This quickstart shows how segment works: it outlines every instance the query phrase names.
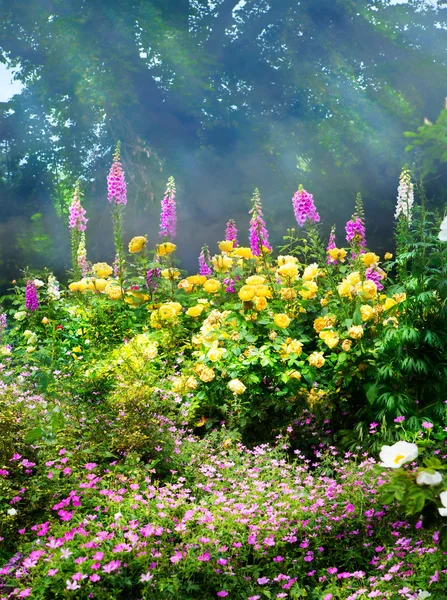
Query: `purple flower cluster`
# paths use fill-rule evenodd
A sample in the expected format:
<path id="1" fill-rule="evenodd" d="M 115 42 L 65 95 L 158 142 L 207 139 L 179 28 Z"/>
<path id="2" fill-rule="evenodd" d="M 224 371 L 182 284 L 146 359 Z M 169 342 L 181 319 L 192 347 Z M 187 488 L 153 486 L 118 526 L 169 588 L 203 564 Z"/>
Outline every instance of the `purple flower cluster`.
<path id="1" fill-rule="evenodd" d="M 366 269 L 365 276 L 366 279 L 372 281 L 376 284 L 378 290 L 380 291 L 384 289 L 384 287 L 381 282 L 385 275 L 384 271 L 382 269 L 378 269 L 374 267 L 368 267 L 370 268 Z"/>
<path id="2" fill-rule="evenodd" d="M 363 253 L 366 246 L 366 237 L 365 226 L 362 218 L 355 214 L 354 214 L 351 219 L 347 222 L 345 227 L 346 233 L 346 238 L 347 242 L 359 248 L 361 253 Z M 355 258 L 354 254 L 352 258 Z"/>
<path id="3" fill-rule="evenodd" d="M 236 293 L 235 284 L 236 283 L 234 279 L 230 278 L 225 278 L 223 281 L 224 285 L 226 286 L 225 291 L 225 292 L 230 293 Z"/>
<path id="4" fill-rule="evenodd" d="M 237 240 L 238 231 L 234 219 L 230 219 L 227 223 L 226 225 L 225 238 L 226 241 L 232 241 L 234 242 L 233 246 L 236 247 L 238 244 L 238 238 Z"/>
<path id="5" fill-rule="evenodd" d="M 212 269 L 210 265 L 210 258 L 208 248 L 207 246 L 203 246 L 199 258 L 199 274 L 203 276 L 208 276 L 213 273 Z"/>
<path id="6" fill-rule="evenodd" d="M 36 284 L 32 280 L 28 280 L 26 285 L 25 300 L 25 305 L 27 310 L 33 311 L 37 310 L 39 305 L 38 300 Z"/>
<path id="7" fill-rule="evenodd" d="M 303 227 L 306 221 L 310 223 L 314 222 L 315 223 L 320 221 L 320 217 L 314 204 L 313 195 L 304 190 L 300 185 L 298 190 L 294 195 L 292 201 L 296 220 L 299 226 Z"/>
<path id="8" fill-rule="evenodd" d="M 160 237 L 169 238 L 172 242 L 176 235 L 176 227 L 177 221 L 175 197 L 176 191 L 174 178 L 170 177 L 168 180 L 166 192 L 161 204 L 160 230 L 159 233 Z"/>
<path id="9" fill-rule="evenodd" d="M 81 202 L 80 194 L 78 186 L 76 186 L 75 191 L 72 202 L 69 208 L 69 225 L 70 229 L 75 229 L 80 232 L 85 231 L 88 220 L 85 216 L 86 212 L 84 208 L 82 207 Z"/>
<path id="10" fill-rule="evenodd" d="M 265 222 L 263 219 L 263 215 L 260 195 L 258 189 L 256 189 L 252 200 L 253 206 L 249 213 L 251 216 L 249 232 L 249 240 L 252 253 L 255 256 L 260 256 L 262 248 L 263 247 L 270 251 L 273 250 L 268 240 L 269 237 Z"/>
<path id="11" fill-rule="evenodd" d="M 146 278 L 146 285 L 148 289 L 152 292 L 154 292 L 157 290 L 159 283 L 159 279 L 161 274 L 161 270 L 160 268 L 156 268 L 154 269 L 150 269 L 147 271 Z"/>
<path id="12" fill-rule="evenodd" d="M 120 159 L 120 149 L 118 143 L 110 171 L 107 177 L 108 193 L 108 201 L 111 203 L 125 205 L 127 204 L 127 187 L 124 173 Z"/>
<path id="13" fill-rule="evenodd" d="M 334 225 L 331 229 L 330 235 L 326 251 L 327 252 L 332 249 L 336 248 L 335 233 L 335 228 Z M 327 264 L 336 264 L 337 260 L 333 259 L 329 255 L 326 261 Z"/>

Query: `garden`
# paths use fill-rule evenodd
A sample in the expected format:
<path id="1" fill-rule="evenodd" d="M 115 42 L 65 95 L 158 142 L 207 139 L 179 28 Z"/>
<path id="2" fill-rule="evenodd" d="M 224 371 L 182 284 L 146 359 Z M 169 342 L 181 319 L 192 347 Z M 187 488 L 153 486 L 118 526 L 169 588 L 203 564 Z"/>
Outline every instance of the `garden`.
<path id="1" fill-rule="evenodd" d="M 161 206 L 158 240 L 142 232 L 130 239 L 125 234 L 126 211 L 131 203 L 118 143 L 107 179 L 115 253 L 94 262 L 90 259 L 87 215 L 80 183 L 74 188 L 67 224 L 71 237 L 72 266 L 66 286 L 50 270 L 26 270 L 1 300 L 0 333 L 0 598 L 195 599 L 263 600 L 277 598 L 325 600 L 447 598 L 447 247 L 441 213 L 428 210 L 423 186 L 404 167 L 399 180 L 395 213 L 395 245 L 381 257 L 368 247 L 368 226 L 360 194 L 352 201 L 352 216 L 343 231 L 332 229 L 328 240 L 322 234 L 318 202 L 301 185 L 291 199 L 296 223 L 284 233 L 282 246 L 272 247 L 258 189 L 251 198 L 249 231 L 242 231 L 233 219 L 222 225 L 222 238 L 213 249 L 203 246 L 194 272 L 187 274 L 176 254 L 177 216 L 175 180 L 169 177 Z"/>

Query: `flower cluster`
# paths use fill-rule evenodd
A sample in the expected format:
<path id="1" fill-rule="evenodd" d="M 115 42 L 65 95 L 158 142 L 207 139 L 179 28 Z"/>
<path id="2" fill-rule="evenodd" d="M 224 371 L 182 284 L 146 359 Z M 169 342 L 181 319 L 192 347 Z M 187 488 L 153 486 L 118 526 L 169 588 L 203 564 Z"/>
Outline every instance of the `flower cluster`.
<path id="1" fill-rule="evenodd" d="M 250 211 L 251 216 L 249 234 L 249 238 L 251 251 L 254 256 L 259 256 L 263 253 L 272 251 L 272 248 L 269 243 L 269 236 L 263 216 L 261 201 L 260 195 L 258 189 L 256 189 L 252 199 L 252 208 Z"/>
<path id="2" fill-rule="evenodd" d="M 176 227 L 177 221 L 175 197 L 176 193 L 175 182 L 173 177 L 169 177 L 167 184 L 167 188 L 163 199 L 161 203 L 161 207 L 160 228 L 159 233 L 160 237 L 170 238 L 170 240 L 174 240 L 176 233 Z"/>
<path id="3" fill-rule="evenodd" d="M 297 222 L 300 227 L 303 227 L 306 222 L 311 223 L 316 223 L 320 221 L 320 217 L 316 209 L 313 199 L 313 195 L 308 192 L 300 185 L 298 190 L 294 195 L 292 201 L 295 217 Z"/>
<path id="4" fill-rule="evenodd" d="M 25 305 L 27 310 L 31 311 L 35 311 L 39 308 L 39 304 L 37 292 L 37 288 L 35 282 L 32 280 L 28 280 L 26 285 L 25 300 Z"/>
<path id="5" fill-rule="evenodd" d="M 85 231 L 88 220 L 85 216 L 86 212 L 81 203 L 81 194 L 79 189 L 79 185 L 76 185 L 74 195 L 71 203 L 69 209 L 69 226 L 71 229 L 75 229 L 80 232 Z"/>
<path id="6" fill-rule="evenodd" d="M 111 204 L 122 205 L 127 205 L 127 186 L 124 173 L 120 159 L 120 144 L 118 143 L 111 168 L 107 178 L 108 192 L 108 200 Z"/>
<path id="7" fill-rule="evenodd" d="M 411 221 L 411 212 L 414 202 L 414 187 L 411 181 L 411 174 L 409 170 L 404 168 L 402 171 L 399 181 L 397 201 L 395 215 L 396 220 L 401 216 L 409 222 Z"/>

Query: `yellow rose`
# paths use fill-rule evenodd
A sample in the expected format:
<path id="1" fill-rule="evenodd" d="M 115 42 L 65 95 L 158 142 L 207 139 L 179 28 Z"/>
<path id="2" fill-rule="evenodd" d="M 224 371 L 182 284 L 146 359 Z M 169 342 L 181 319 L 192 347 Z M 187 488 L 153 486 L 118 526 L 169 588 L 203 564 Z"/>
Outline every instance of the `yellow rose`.
<path id="1" fill-rule="evenodd" d="M 220 289 L 221 285 L 219 281 L 215 279 L 210 279 L 204 282 L 203 286 L 204 290 L 208 293 L 214 293 L 218 291 Z"/>
<path id="2" fill-rule="evenodd" d="M 159 317 L 164 320 L 172 319 L 176 317 L 177 313 L 176 309 L 173 305 L 173 303 L 164 303 L 166 304 L 162 304 L 158 310 Z"/>
<path id="3" fill-rule="evenodd" d="M 189 282 L 193 285 L 202 285 L 205 283 L 206 279 L 206 277 L 201 275 L 191 275 L 193 276 L 189 276 L 186 278 L 188 282 Z"/>
<path id="4" fill-rule="evenodd" d="M 278 266 L 280 266 L 284 265 L 288 263 L 295 264 L 299 261 L 298 260 L 296 257 L 292 256 L 278 256 L 277 261 Z"/>
<path id="5" fill-rule="evenodd" d="M 135 307 L 140 305 L 150 299 L 148 295 L 138 291 L 130 290 L 126 292 L 126 295 L 124 299 L 126 303 L 130 305 Z"/>
<path id="6" fill-rule="evenodd" d="M 106 278 L 113 273 L 113 268 L 105 262 L 100 262 L 102 263 L 97 263 L 92 266 L 92 269 L 96 276 L 101 279 Z"/>
<path id="7" fill-rule="evenodd" d="M 337 288 L 340 297 L 345 297 L 351 299 L 352 299 L 353 290 L 353 286 L 346 280 L 348 279 L 344 279 L 341 284 L 338 285 Z"/>
<path id="8" fill-rule="evenodd" d="M 211 259 L 212 261 L 213 267 L 215 271 L 220 273 L 224 273 L 229 271 L 233 264 L 233 259 L 228 256 L 224 255 L 221 256 L 217 255 Z"/>
<path id="9" fill-rule="evenodd" d="M 400 303 L 406 300 L 406 294 L 405 292 L 403 293 L 398 293 L 393 295 L 393 297 L 396 301 L 396 302 Z"/>
<path id="10" fill-rule="evenodd" d="M 315 352 L 314 352 L 308 357 L 308 361 L 310 365 L 317 368 L 321 368 L 325 363 L 325 359 L 323 353 Z"/>
<path id="11" fill-rule="evenodd" d="M 207 355 L 209 359 L 213 362 L 220 360 L 225 352 L 226 351 L 222 348 L 211 348 L 208 353 Z"/>
<path id="12" fill-rule="evenodd" d="M 257 311 L 262 311 L 266 309 L 268 304 L 266 298 L 264 297 L 255 297 L 253 300 L 256 312 Z"/>
<path id="13" fill-rule="evenodd" d="M 195 318 L 196 317 L 197 317 L 203 312 L 204 308 L 202 305 L 195 305 L 197 306 L 190 307 L 186 312 L 187 315 Z"/>
<path id="14" fill-rule="evenodd" d="M 292 263 L 285 263 L 285 264 L 279 267 L 276 272 L 277 274 L 280 278 L 286 278 L 295 279 L 298 275 L 298 269 L 296 265 Z"/>
<path id="15" fill-rule="evenodd" d="M 234 255 L 240 258 L 249 259 L 253 259 L 254 257 L 250 248 L 244 247 L 237 247 L 234 251 Z"/>
<path id="16" fill-rule="evenodd" d="M 170 242 L 166 242 L 158 245 L 157 244 L 156 253 L 158 256 L 162 256 L 167 255 L 172 253 L 177 249 L 176 245 Z"/>
<path id="17" fill-rule="evenodd" d="M 105 292 L 108 297 L 113 300 L 116 300 L 122 297 L 122 291 L 120 286 L 115 283 L 109 283 L 105 288 L 104 292 Z"/>
<path id="18" fill-rule="evenodd" d="M 361 280 L 359 272 L 354 272 L 350 274 L 349 274 L 346 279 L 350 285 L 354 286 L 358 284 Z"/>
<path id="19" fill-rule="evenodd" d="M 137 253 L 141 251 L 143 249 L 147 242 L 147 238 L 143 236 L 137 236 L 133 238 L 130 240 L 128 247 L 130 253 Z"/>
<path id="20" fill-rule="evenodd" d="M 251 276 L 246 279 L 246 283 L 251 286 L 259 286 L 265 283 L 265 277 L 264 277 L 257 275 L 253 275 L 255 276 Z"/>
<path id="21" fill-rule="evenodd" d="M 188 279 L 182 279 L 178 284 L 178 289 L 182 289 L 184 291 L 188 293 L 192 291 L 194 286 L 193 285 Z"/>
<path id="22" fill-rule="evenodd" d="M 384 303 L 384 310 L 386 311 L 388 310 L 397 304 L 396 300 L 395 300 L 392 298 L 387 298 Z"/>
<path id="23" fill-rule="evenodd" d="M 319 317 L 314 320 L 313 326 L 316 332 L 320 333 L 324 328 L 331 327 L 335 324 L 337 319 L 335 315 L 325 315 L 327 316 Z"/>
<path id="24" fill-rule="evenodd" d="M 363 263 L 366 267 L 370 267 L 374 265 L 377 265 L 380 259 L 380 257 L 373 252 L 369 252 L 364 254 L 360 255 L 360 257 Z"/>
<path id="25" fill-rule="evenodd" d="M 320 332 L 319 336 L 328 347 L 332 349 L 333 348 L 338 345 L 339 339 L 339 338 L 336 332 L 328 330 L 324 330 Z"/>
<path id="26" fill-rule="evenodd" d="M 327 252 L 332 259 L 337 261 L 344 262 L 347 252 L 343 249 L 334 248 L 327 251 Z"/>
<path id="27" fill-rule="evenodd" d="M 185 384 L 187 388 L 187 389 L 192 390 L 196 389 L 198 385 L 198 383 L 196 379 L 192 376 L 189 376 L 186 380 Z"/>
<path id="28" fill-rule="evenodd" d="M 327 298 L 322 298 L 320 301 L 321 306 L 323 307 L 327 306 L 329 302 Z"/>
<path id="29" fill-rule="evenodd" d="M 305 289 L 300 290 L 299 293 L 303 299 L 312 299 L 316 297 L 316 294 L 318 290 L 318 286 L 317 285 L 314 281 L 303 281 L 303 286 Z"/>
<path id="30" fill-rule="evenodd" d="M 368 280 L 359 286 L 358 290 L 358 294 L 364 298 L 364 299 L 369 300 L 374 299 L 377 295 L 377 286 L 374 281 Z"/>
<path id="31" fill-rule="evenodd" d="M 253 286 L 249 285 L 245 285 L 239 290 L 238 295 L 241 300 L 245 302 L 250 301 L 253 299 L 256 294 L 256 288 Z"/>
<path id="32" fill-rule="evenodd" d="M 290 379 L 299 380 L 297 381 L 301 380 L 301 375 L 298 371 L 294 370 L 290 371 L 287 374 Z"/>
<path id="33" fill-rule="evenodd" d="M 274 324 L 281 328 L 287 328 L 292 320 L 284 313 L 274 314 Z"/>
<path id="34" fill-rule="evenodd" d="M 94 282 L 95 287 L 98 292 L 104 292 L 105 289 L 108 284 L 108 281 L 105 279 L 101 278 L 99 279 L 95 279 Z"/>
<path id="35" fill-rule="evenodd" d="M 343 350 L 343 351 L 348 352 L 351 348 L 352 344 L 352 340 L 346 339 L 342 342 L 341 346 Z"/>
<path id="36" fill-rule="evenodd" d="M 348 331 L 349 338 L 350 337 L 354 339 L 359 339 L 363 336 L 364 330 L 363 331 L 363 326 L 359 325 L 357 326 L 351 326 Z"/>
<path id="37" fill-rule="evenodd" d="M 204 382 L 210 382 L 215 376 L 214 370 L 203 365 L 203 367 L 198 374 L 199 378 Z"/>
<path id="38" fill-rule="evenodd" d="M 221 252 L 232 252 L 234 248 L 234 241 L 232 240 L 226 240 L 218 243 L 218 246 Z"/>
<path id="39" fill-rule="evenodd" d="M 228 384 L 229 389 L 236 395 L 240 395 L 244 393 L 246 389 L 246 386 L 238 379 L 232 379 Z"/>
<path id="40" fill-rule="evenodd" d="M 288 338 L 284 344 L 282 346 L 283 351 L 288 355 L 293 353 L 299 356 L 302 354 L 302 350 L 303 344 L 299 341 L 295 339 Z"/>
<path id="41" fill-rule="evenodd" d="M 80 282 L 78 281 L 79 282 L 74 282 L 70 283 L 68 287 L 71 292 L 76 292 L 81 291 L 80 288 Z"/>
<path id="42" fill-rule="evenodd" d="M 49 319 L 47 317 L 43 317 L 41 322 L 43 323 L 41 324 L 47 324 L 49 323 Z"/>
<path id="43" fill-rule="evenodd" d="M 384 259 L 387 260 L 391 260 L 393 258 L 393 254 L 389 252 L 386 252 L 384 256 Z"/>
<path id="44" fill-rule="evenodd" d="M 260 297 L 261 298 L 272 298 L 272 293 L 270 289 L 267 285 L 257 285 L 256 288 L 256 296 Z"/>
<path id="45" fill-rule="evenodd" d="M 297 295 L 297 293 L 294 289 L 290 288 L 283 288 L 280 290 L 280 294 L 283 300 L 291 301 L 296 299 Z"/>
<path id="46" fill-rule="evenodd" d="M 374 312 L 373 308 L 369 305 L 362 305 L 360 308 L 361 317 L 364 322 L 368 321 L 374 317 Z"/>
<path id="47" fill-rule="evenodd" d="M 304 281 L 310 281 L 314 279 L 317 276 L 318 272 L 318 264 L 316 263 L 312 263 L 312 264 L 306 267 L 303 273 L 302 278 Z"/>
<path id="48" fill-rule="evenodd" d="M 166 279 L 173 280 L 178 279 L 180 276 L 180 272 L 178 269 L 172 268 L 163 269 L 160 273 L 162 277 Z"/>

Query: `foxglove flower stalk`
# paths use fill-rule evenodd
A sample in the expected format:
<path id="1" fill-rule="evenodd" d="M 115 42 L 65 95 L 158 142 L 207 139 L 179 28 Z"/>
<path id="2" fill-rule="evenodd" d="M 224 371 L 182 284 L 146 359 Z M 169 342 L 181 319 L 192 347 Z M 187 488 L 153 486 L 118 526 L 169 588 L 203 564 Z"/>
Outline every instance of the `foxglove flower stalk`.
<path id="1" fill-rule="evenodd" d="M 201 252 L 199 256 L 199 274 L 202 276 L 208 276 L 213 273 L 212 269 L 210 265 L 210 256 L 209 251 L 206 245 L 202 247 Z"/>
<path id="2" fill-rule="evenodd" d="M 356 197 L 355 207 L 355 211 L 350 221 L 347 222 L 345 227 L 346 235 L 346 239 L 353 249 L 352 254 L 352 259 L 355 259 L 358 253 L 363 255 L 366 244 L 366 234 L 364 222 L 364 213 L 362 199 L 359 192 Z"/>
<path id="3" fill-rule="evenodd" d="M 381 282 L 385 277 L 385 273 L 382 269 L 378 269 L 374 267 L 370 267 L 366 269 L 365 276 L 366 279 L 372 281 L 376 284 L 377 289 L 380 291 L 384 289 L 384 287 Z"/>
<path id="4" fill-rule="evenodd" d="M 269 251 L 273 251 L 268 239 L 269 237 L 263 215 L 261 201 L 259 191 L 256 187 L 252 200 L 253 207 L 249 212 L 251 216 L 249 232 L 249 238 L 251 250 L 254 256 L 260 256 L 262 252 L 262 247 L 266 248 Z"/>
<path id="5" fill-rule="evenodd" d="M 25 298 L 25 305 L 27 310 L 33 311 L 37 310 L 39 305 L 38 300 L 36 284 L 32 280 L 28 280 L 26 285 Z"/>
<path id="6" fill-rule="evenodd" d="M 118 142 L 115 153 L 113 158 L 113 162 L 107 177 L 108 195 L 108 201 L 112 204 L 123 205 L 127 205 L 127 185 L 125 180 L 125 176 L 120 159 L 120 142 Z"/>
<path id="7" fill-rule="evenodd" d="M 409 225 L 411 219 L 411 212 L 414 202 L 414 187 L 411 181 L 411 174 L 409 170 L 404 168 L 401 173 L 399 181 L 398 192 L 395 216 L 396 221 L 401 215 L 406 219 Z"/>
<path id="8" fill-rule="evenodd" d="M 86 230 L 86 225 L 88 220 L 85 216 L 86 212 L 81 203 L 81 195 L 79 187 L 79 183 L 77 183 L 75 187 L 73 198 L 71 204 L 69 208 L 69 228 L 77 230 L 78 232 L 82 232 Z"/>
<path id="9" fill-rule="evenodd" d="M 87 274 L 89 270 L 89 266 L 87 261 L 87 257 L 85 241 L 85 236 L 84 231 L 81 235 L 80 241 L 78 246 L 77 255 L 77 266 L 81 273 L 83 277 Z"/>
<path id="10" fill-rule="evenodd" d="M 238 238 L 237 240 L 238 231 L 234 219 L 230 219 L 227 223 L 226 225 L 225 238 L 226 241 L 232 241 L 234 242 L 233 247 L 236 247 L 238 244 Z"/>
<path id="11" fill-rule="evenodd" d="M 292 199 L 292 203 L 294 210 L 296 220 L 299 226 L 303 227 L 306 222 L 312 223 L 316 223 L 320 221 L 320 217 L 315 207 L 312 194 L 311 194 L 304 190 L 302 185 L 300 185 L 298 190 L 294 195 Z"/>
<path id="12" fill-rule="evenodd" d="M 326 252 L 335 248 L 336 248 L 335 233 L 335 226 L 332 226 L 330 234 L 328 244 L 326 250 Z M 328 264 L 337 264 L 337 260 L 332 258 L 329 255 L 326 262 Z"/>
<path id="13" fill-rule="evenodd" d="M 0 343 L 2 339 L 2 337 L 3 335 L 6 330 L 7 326 L 7 315 L 6 313 L 2 313 L 1 315 L 0 313 Z"/>
<path id="14" fill-rule="evenodd" d="M 176 235 L 176 227 L 177 221 L 175 196 L 176 194 L 175 181 L 173 177 L 169 177 L 167 184 L 167 188 L 163 199 L 161 205 L 160 229 L 159 233 L 160 237 L 169 239 L 173 241 Z"/>
<path id="15" fill-rule="evenodd" d="M 155 293 L 159 285 L 159 281 L 161 274 L 161 268 L 156 268 L 154 269 L 148 269 L 146 276 L 146 288 L 150 291 L 151 295 Z"/>
<path id="16" fill-rule="evenodd" d="M 47 294 L 49 299 L 54 300 L 59 300 L 61 295 L 60 290 L 59 282 L 53 274 L 50 274 L 48 277 Z"/>
<path id="17" fill-rule="evenodd" d="M 225 291 L 225 292 L 230 293 L 234 293 L 236 292 L 235 285 L 235 280 L 231 278 L 226 278 L 223 280 L 223 284 L 226 286 Z"/>

